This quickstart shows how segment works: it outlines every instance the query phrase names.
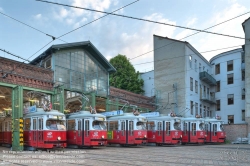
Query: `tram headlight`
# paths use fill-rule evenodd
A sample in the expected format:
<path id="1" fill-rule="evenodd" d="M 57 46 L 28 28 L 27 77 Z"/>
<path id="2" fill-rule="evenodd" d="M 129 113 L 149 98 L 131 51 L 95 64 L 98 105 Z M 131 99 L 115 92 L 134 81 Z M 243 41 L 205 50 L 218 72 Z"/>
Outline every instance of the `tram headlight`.
<path id="1" fill-rule="evenodd" d="M 61 139 L 60 135 L 57 139 L 60 141 Z"/>
<path id="2" fill-rule="evenodd" d="M 144 134 L 144 138 L 147 138 L 146 134 L 145 136 Z"/>
<path id="3" fill-rule="evenodd" d="M 180 138 L 182 138 L 182 135 L 180 135 Z"/>
<path id="4" fill-rule="evenodd" d="M 204 136 L 207 137 L 207 135 Z"/>
<path id="5" fill-rule="evenodd" d="M 104 139 L 104 135 L 100 138 Z"/>

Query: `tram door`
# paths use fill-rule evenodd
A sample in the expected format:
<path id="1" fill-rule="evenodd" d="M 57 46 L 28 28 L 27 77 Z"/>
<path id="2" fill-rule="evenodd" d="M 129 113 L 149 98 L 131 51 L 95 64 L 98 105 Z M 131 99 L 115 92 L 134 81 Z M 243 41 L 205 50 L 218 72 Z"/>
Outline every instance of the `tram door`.
<path id="1" fill-rule="evenodd" d="M 156 131 L 157 129 L 155 136 L 157 144 L 158 143 L 162 143 L 163 141 L 163 131 L 162 133 L 163 129 L 162 121 L 157 121 L 159 122 L 156 122 L 157 127 Z"/>
<path id="2" fill-rule="evenodd" d="M 210 141 L 215 142 L 217 142 L 217 124 L 212 124 L 212 130 L 211 134 L 212 136 L 212 140 Z"/>
<path id="3" fill-rule="evenodd" d="M 170 129 L 171 125 L 170 127 L 170 122 L 166 122 L 164 123 L 165 125 L 165 134 L 164 135 L 165 139 L 162 141 L 169 143 L 173 140 L 172 139 L 170 136 Z"/>
<path id="4" fill-rule="evenodd" d="M 125 120 L 121 120 L 120 122 L 121 126 L 120 135 L 119 136 L 119 140 L 121 144 L 126 144 L 127 143 L 126 140 L 126 132 L 127 134 L 126 129 L 126 121 Z"/>
<path id="5" fill-rule="evenodd" d="M 37 126 L 38 122 L 38 118 L 36 117 L 32 117 L 32 146 L 37 147 L 38 145 L 38 124 Z"/>
<path id="6" fill-rule="evenodd" d="M 84 136 L 82 137 L 83 139 L 83 145 L 90 145 L 90 120 L 86 119 L 84 119 L 84 123 L 82 127 L 83 129 L 84 127 Z"/>
<path id="7" fill-rule="evenodd" d="M 83 144 L 82 139 L 83 134 L 82 129 L 82 119 L 77 119 L 76 132 L 76 144 L 78 145 L 82 145 Z"/>
<path id="8" fill-rule="evenodd" d="M 190 135 L 190 142 L 197 142 L 197 127 L 196 122 L 191 122 L 190 125 L 190 133 L 189 131 Z"/>
<path id="9" fill-rule="evenodd" d="M 37 138 L 37 142 L 38 146 L 37 144 L 38 147 L 43 147 L 44 145 L 44 140 L 43 135 L 44 135 L 43 131 L 44 133 L 43 128 L 43 118 L 38 118 L 37 121 L 38 125 Z"/>
<path id="10" fill-rule="evenodd" d="M 133 143 L 134 139 L 134 121 L 132 120 L 126 120 L 126 144 L 133 144 L 134 142 Z"/>

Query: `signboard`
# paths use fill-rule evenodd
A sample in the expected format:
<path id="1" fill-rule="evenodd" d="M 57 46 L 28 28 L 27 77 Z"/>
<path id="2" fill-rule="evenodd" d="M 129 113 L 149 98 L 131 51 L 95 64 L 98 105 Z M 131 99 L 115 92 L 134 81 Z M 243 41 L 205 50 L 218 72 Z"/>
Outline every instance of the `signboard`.
<path id="1" fill-rule="evenodd" d="M 102 117 L 95 117 L 95 120 L 102 121 L 104 121 L 106 119 Z"/>
<path id="2" fill-rule="evenodd" d="M 23 112 L 24 114 L 33 113 L 37 111 L 36 105 L 26 108 L 24 108 Z"/>
<path id="3" fill-rule="evenodd" d="M 113 131 L 107 131 L 107 139 L 113 139 Z"/>
<path id="4" fill-rule="evenodd" d="M 121 110 L 116 110 L 118 111 L 113 111 L 109 112 L 99 113 L 105 116 L 114 116 L 123 115 L 123 111 Z"/>
<path id="5" fill-rule="evenodd" d="M 151 112 L 149 113 L 141 113 L 140 116 L 149 117 L 156 117 L 160 116 L 159 112 Z"/>

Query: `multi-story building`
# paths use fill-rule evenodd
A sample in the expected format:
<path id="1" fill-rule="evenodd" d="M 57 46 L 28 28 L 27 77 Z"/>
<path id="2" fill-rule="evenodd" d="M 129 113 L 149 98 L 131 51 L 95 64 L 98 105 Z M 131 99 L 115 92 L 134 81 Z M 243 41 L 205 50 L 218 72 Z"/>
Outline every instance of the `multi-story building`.
<path id="1" fill-rule="evenodd" d="M 183 116 L 193 116 L 200 115 L 203 117 L 210 117 L 221 116 L 222 120 L 231 124 L 242 124 L 246 123 L 250 116 L 250 112 L 247 95 L 249 93 L 250 81 L 250 76 L 249 71 L 250 61 L 247 60 L 250 55 L 250 44 L 248 39 L 245 44 L 245 45 L 240 48 L 225 52 L 215 56 L 208 62 L 190 43 L 176 40 L 165 37 L 154 35 L 154 74 L 150 74 L 153 76 L 154 84 L 145 86 L 145 92 L 149 93 L 152 88 L 159 93 L 158 100 L 162 108 L 160 112 L 165 113 L 174 112 Z M 245 33 L 246 39 L 250 38 L 250 19 L 248 19 L 242 24 Z M 147 82 L 149 76 L 145 72 L 143 79 Z"/>
<path id="2" fill-rule="evenodd" d="M 209 62 L 213 65 L 214 77 L 216 80 L 215 96 L 216 100 L 216 106 L 215 110 L 217 115 L 221 116 L 222 120 L 229 123 L 245 123 L 245 56 L 242 48 L 237 49 L 225 52 L 213 57 Z"/>

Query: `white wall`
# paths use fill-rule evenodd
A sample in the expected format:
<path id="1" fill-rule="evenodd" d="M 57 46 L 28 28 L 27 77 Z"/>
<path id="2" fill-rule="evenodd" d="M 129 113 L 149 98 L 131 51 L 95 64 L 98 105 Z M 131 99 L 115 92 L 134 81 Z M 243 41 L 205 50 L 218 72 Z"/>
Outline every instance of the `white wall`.
<path id="1" fill-rule="evenodd" d="M 214 75 L 215 79 L 220 82 L 221 86 L 220 87 L 220 92 L 216 92 L 216 100 L 220 100 L 221 106 L 221 107 L 220 111 L 216 111 L 216 115 L 217 114 L 223 118 L 221 119 L 228 123 L 228 115 L 234 115 L 234 123 L 236 124 L 243 123 L 246 121 L 242 121 L 242 110 L 245 110 L 245 100 L 242 100 L 242 90 L 244 87 L 245 81 L 242 81 L 242 76 L 241 72 L 242 66 L 241 55 L 242 49 L 237 49 L 221 54 L 220 54 L 215 57 L 211 59 L 211 64 L 215 64 L 213 65 L 220 64 L 220 74 L 218 74 Z M 228 105 L 227 96 L 229 94 L 234 94 L 234 104 L 232 105 Z M 228 84 L 227 81 L 227 75 L 231 73 L 235 74 L 234 75 L 234 80 L 233 84 Z M 233 60 L 233 71 L 227 71 L 227 61 L 231 61 L 229 60 Z M 214 68 L 214 74 L 215 72 L 215 66 Z"/>

